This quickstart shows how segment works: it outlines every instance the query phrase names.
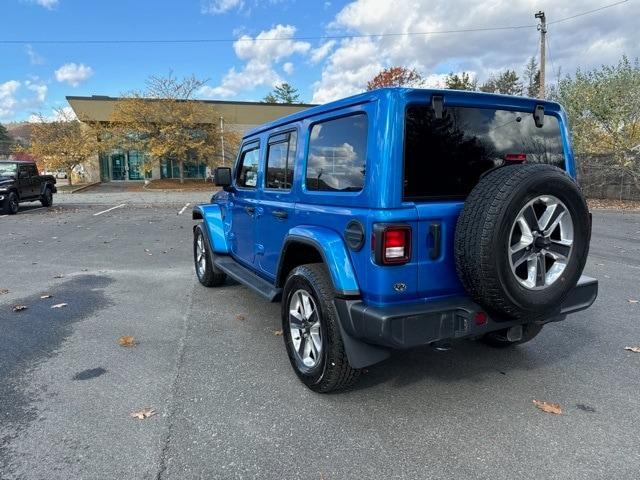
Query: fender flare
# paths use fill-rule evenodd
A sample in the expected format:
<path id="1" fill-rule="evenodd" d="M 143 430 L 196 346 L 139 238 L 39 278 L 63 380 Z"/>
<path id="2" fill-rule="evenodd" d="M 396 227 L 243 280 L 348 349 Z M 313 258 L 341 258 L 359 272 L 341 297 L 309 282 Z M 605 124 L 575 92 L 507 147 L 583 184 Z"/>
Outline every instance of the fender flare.
<path id="1" fill-rule="evenodd" d="M 193 220 L 202 220 L 204 227 L 204 232 L 210 247 L 213 252 L 221 254 L 228 254 L 229 250 L 227 240 L 224 233 L 224 224 L 222 211 L 219 205 L 215 204 L 201 204 L 193 207 L 192 216 Z"/>
<path id="2" fill-rule="evenodd" d="M 289 230 L 284 240 L 276 276 L 278 286 L 284 283 L 283 268 L 287 248 L 299 242 L 314 247 L 320 254 L 330 274 L 336 294 L 342 297 L 354 297 L 360 295 L 360 290 L 353 266 L 342 237 L 336 232 L 326 228 L 314 226 L 298 226 Z"/>

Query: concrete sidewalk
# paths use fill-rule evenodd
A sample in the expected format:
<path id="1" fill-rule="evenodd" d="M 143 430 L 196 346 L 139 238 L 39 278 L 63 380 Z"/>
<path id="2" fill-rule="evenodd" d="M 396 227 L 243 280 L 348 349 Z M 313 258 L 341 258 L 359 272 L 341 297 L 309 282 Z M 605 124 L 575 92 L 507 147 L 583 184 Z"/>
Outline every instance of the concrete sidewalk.
<path id="1" fill-rule="evenodd" d="M 63 193 L 54 196 L 54 204 L 118 204 L 122 203 L 133 204 L 169 204 L 190 203 L 192 204 L 209 202 L 211 197 L 215 191 L 215 187 L 211 186 L 211 191 L 162 191 L 140 190 L 142 191 L 131 190 L 131 185 L 125 184 L 103 183 L 73 194 Z"/>

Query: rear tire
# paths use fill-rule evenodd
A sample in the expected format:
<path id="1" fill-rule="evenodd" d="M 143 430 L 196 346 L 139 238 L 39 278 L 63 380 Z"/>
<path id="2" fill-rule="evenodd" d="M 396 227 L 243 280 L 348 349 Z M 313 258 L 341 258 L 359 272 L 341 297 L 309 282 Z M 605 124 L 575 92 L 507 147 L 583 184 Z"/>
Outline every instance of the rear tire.
<path id="1" fill-rule="evenodd" d="M 455 235 L 455 258 L 458 275 L 469 295 L 500 321 L 515 318 L 531 320 L 548 316 L 555 312 L 578 281 L 585 265 L 589 247 L 590 231 L 590 218 L 585 199 L 575 181 L 559 168 L 544 164 L 526 164 L 501 167 L 486 174 L 468 196 L 457 223 Z"/>
<path id="2" fill-rule="evenodd" d="M 43 207 L 48 207 L 52 206 L 53 200 L 53 195 L 51 190 L 52 189 L 47 187 L 40 200 L 41 203 Z"/>
<path id="3" fill-rule="evenodd" d="M 207 287 L 214 287 L 221 286 L 226 280 L 227 275 L 212 263 L 216 255 L 211 251 L 201 225 L 197 225 L 194 230 L 194 263 L 197 277 L 200 283 Z"/>
<path id="4" fill-rule="evenodd" d="M 516 341 L 511 341 L 506 338 L 506 333 L 507 329 L 492 332 L 485 334 L 479 341 L 494 348 L 505 348 L 526 343 L 534 339 L 541 331 L 544 326 L 540 324 L 531 323 L 521 326 L 523 327 L 522 338 Z"/>
<path id="5" fill-rule="evenodd" d="M 295 268 L 288 277 L 284 287 L 282 305 L 282 324 L 284 341 L 291 364 L 299 379 L 310 389 L 319 393 L 326 393 L 347 388 L 355 383 L 362 370 L 352 368 L 348 361 L 340 329 L 338 316 L 333 303 L 334 289 L 325 265 L 321 264 L 307 264 Z"/>
<path id="6" fill-rule="evenodd" d="M 14 215 L 18 213 L 19 207 L 19 202 L 17 194 L 14 192 L 10 192 L 4 202 L 3 213 L 10 215 Z"/>

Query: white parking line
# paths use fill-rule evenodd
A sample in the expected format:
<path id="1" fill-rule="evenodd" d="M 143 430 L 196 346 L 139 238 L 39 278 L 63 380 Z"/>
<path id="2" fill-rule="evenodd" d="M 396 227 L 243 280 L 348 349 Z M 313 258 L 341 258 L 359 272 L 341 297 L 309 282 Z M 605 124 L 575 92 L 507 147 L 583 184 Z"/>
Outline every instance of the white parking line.
<path id="1" fill-rule="evenodd" d="M 110 208 L 106 210 L 98 212 L 93 214 L 93 216 L 98 216 L 102 214 L 106 213 L 115 209 L 121 208 L 125 206 L 126 204 L 123 203 L 123 204 L 118 205 Z"/>
<path id="2" fill-rule="evenodd" d="M 181 215 L 186 209 L 190 204 L 191 203 L 186 203 L 186 204 L 178 213 L 178 215 Z"/>

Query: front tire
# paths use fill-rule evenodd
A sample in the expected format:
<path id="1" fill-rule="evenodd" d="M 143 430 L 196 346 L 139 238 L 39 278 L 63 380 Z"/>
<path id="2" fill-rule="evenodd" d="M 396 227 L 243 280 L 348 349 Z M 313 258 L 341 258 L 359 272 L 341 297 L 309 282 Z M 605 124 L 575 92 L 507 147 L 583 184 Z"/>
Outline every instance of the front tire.
<path id="1" fill-rule="evenodd" d="M 194 230 L 194 242 L 193 246 L 194 252 L 194 263 L 197 277 L 200 283 L 207 287 L 214 287 L 221 286 L 226 281 L 226 274 L 219 269 L 213 264 L 214 254 L 210 249 L 201 225 L 197 225 Z"/>
<path id="2" fill-rule="evenodd" d="M 19 200 L 17 194 L 14 192 L 10 192 L 5 200 L 5 204 L 3 209 L 3 213 L 10 215 L 14 215 L 18 213 L 19 207 Z"/>
<path id="3" fill-rule="evenodd" d="M 301 381 L 314 392 L 323 393 L 344 389 L 354 384 L 362 370 L 352 368 L 348 361 L 338 322 L 338 316 L 333 303 L 333 287 L 326 268 L 323 264 L 307 264 L 295 268 L 288 277 L 284 286 L 282 306 L 282 316 L 283 338 L 292 367 Z"/>
<path id="4" fill-rule="evenodd" d="M 53 196 L 52 192 L 50 188 L 46 188 L 40 200 L 42 206 L 45 207 L 51 207 L 53 202 Z"/>

